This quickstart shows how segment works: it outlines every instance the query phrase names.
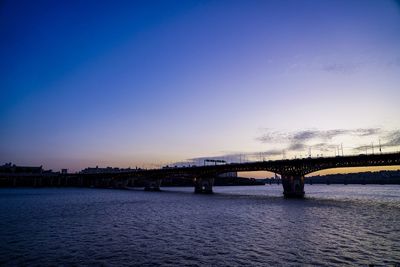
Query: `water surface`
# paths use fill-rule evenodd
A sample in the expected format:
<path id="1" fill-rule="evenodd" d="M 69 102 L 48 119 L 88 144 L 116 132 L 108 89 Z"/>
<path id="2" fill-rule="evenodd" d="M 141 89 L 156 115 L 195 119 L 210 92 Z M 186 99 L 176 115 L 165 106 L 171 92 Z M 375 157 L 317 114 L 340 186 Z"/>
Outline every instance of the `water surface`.
<path id="1" fill-rule="evenodd" d="M 376 264 L 391 265 L 400 264 L 400 185 L 306 185 L 306 200 L 283 199 L 281 185 L 262 186 L 232 187 L 215 187 L 214 195 L 195 195 L 192 188 L 164 188 L 162 192 L 145 192 L 141 190 L 85 189 L 68 188 L 20 189 L 0 189 L 0 265 L 44 266 L 49 265 L 161 266 L 234 266 L 299 265 L 304 264 L 334 266 Z"/>

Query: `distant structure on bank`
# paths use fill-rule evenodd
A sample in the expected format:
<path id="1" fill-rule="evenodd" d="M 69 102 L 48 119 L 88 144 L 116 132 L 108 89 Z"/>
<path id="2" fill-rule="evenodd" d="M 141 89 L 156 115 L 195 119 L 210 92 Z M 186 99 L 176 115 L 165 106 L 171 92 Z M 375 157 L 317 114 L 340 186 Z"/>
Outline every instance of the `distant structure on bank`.
<path id="1" fill-rule="evenodd" d="M 305 179 L 305 183 L 310 184 L 400 184 L 400 170 L 395 171 L 390 171 L 368 172 L 353 173 L 343 174 L 334 174 L 318 176 L 306 177 Z"/>
<path id="2" fill-rule="evenodd" d="M 15 164 L 9 163 L 7 163 L 1 166 L 0 167 L 0 173 L 13 173 L 20 174 L 18 173 L 37 174 L 41 174 L 44 172 L 45 172 L 42 167 L 42 166 L 37 167 L 23 166 L 16 166 Z"/>
<path id="3" fill-rule="evenodd" d="M 102 168 L 97 166 L 95 167 L 90 167 L 86 168 L 79 173 L 86 174 L 92 174 L 111 173 L 116 173 L 131 172 L 137 170 L 142 170 L 139 168 L 134 168 L 136 169 L 128 168 L 118 168 L 108 167 Z"/>

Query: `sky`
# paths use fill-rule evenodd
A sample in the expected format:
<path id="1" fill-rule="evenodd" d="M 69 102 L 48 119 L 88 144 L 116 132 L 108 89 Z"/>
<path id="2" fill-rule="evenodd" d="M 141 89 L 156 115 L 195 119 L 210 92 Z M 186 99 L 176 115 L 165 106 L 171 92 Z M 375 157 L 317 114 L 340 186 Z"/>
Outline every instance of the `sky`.
<path id="1" fill-rule="evenodd" d="M 169 164 L 200 164 L 204 158 L 218 158 L 233 162 L 315 156 L 327 156 L 396 151 L 400 151 L 400 3 L 388 0 L 342 0 L 184 1 L 53 1 L 3 0 L 0 4 L 0 164 L 10 162 L 20 165 L 42 165 L 47 169 L 67 168 L 75 171 L 90 166 L 138 167 L 154 168 Z"/>

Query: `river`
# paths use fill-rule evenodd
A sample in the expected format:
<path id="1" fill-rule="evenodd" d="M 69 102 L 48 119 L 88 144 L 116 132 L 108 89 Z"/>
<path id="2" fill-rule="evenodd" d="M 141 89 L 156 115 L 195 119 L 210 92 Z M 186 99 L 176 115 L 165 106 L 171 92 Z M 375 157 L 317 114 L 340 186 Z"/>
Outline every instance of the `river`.
<path id="1" fill-rule="evenodd" d="M 0 265 L 11 266 L 87 265 L 96 266 L 284 266 L 292 265 L 347 266 L 374 264 L 379 265 L 400 265 L 400 185 L 305 185 L 306 199 L 283 199 L 282 187 L 277 185 L 240 187 L 214 187 L 215 195 L 193 195 L 193 188 L 163 188 L 163 192 L 145 192 L 139 189 L 129 190 L 72 188 L 44 188 L 40 189 L 22 188 L 0 188 Z"/>

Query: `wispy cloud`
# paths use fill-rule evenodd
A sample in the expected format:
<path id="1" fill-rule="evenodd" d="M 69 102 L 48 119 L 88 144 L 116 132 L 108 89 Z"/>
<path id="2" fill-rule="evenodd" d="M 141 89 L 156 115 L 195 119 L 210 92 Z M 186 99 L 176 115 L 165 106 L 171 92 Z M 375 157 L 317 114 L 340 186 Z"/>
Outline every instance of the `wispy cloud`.
<path id="1" fill-rule="evenodd" d="M 330 73 L 335 74 L 345 75 L 352 74 L 356 73 L 364 69 L 372 66 L 380 68 L 400 68 L 400 55 L 391 59 L 368 59 L 357 62 L 336 62 L 321 64 L 319 66 L 320 70 Z"/>
<path id="2" fill-rule="evenodd" d="M 262 136 L 255 138 L 259 141 L 263 143 L 284 142 L 289 142 L 293 144 L 305 142 L 311 140 L 319 139 L 324 140 L 330 140 L 337 136 L 344 135 L 350 135 L 354 136 L 363 137 L 380 134 L 383 130 L 380 128 L 360 128 L 356 129 L 344 129 L 322 130 L 305 130 L 294 132 L 285 132 L 273 131 L 264 133 Z"/>
<path id="3" fill-rule="evenodd" d="M 380 144 L 376 144 L 375 142 L 375 148 L 379 149 L 380 148 L 390 148 L 399 147 L 400 145 L 400 130 L 396 130 L 392 131 L 388 131 L 384 133 L 382 140 L 380 140 Z M 362 145 L 354 148 L 354 150 L 359 151 L 365 151 L 371 149 L 372 149 L 373 144 L 369 144 L 367 145 Z"/>
<path id="4" fill-rule="evenodd" d="M 350 63 L 330 63 L 332 64 L 327 64 L 322 66 L 322 70 L 330 73 L 341 74 L 350 74 L 354 73 L 359 70 L 359 69 L 361 65 L 360 64 Z"/>
<path id="5" fill-rule="evenodd" d="M 241 152 L 230 152 L 221 153 L 221 156 L 215 156 L 191 158 L 181 162 L 172 163 L 177 166 L 188 165 L 203 165 L 205 159 L 213 159 L 224 160 L 229 163 L 259 160 L 265 160 L 281 158 L 285 154 L 287 157 L 307 155 L 310 148 L 314 153 L 324 154 L 329 153 L 331 155 L 340 149 L 341 145 L 336 141 L 343 137 L 352 138 L 359 141 L 375 139 L 381 141 L 381 148 L 395 148 L 400 146 L 400 130 L 387 130 L 380 128 L 358 128 L 354 129 L 337 129 L 325 130 L 309 129 L 298 131 L 279 131 L 271 129 L 262 129 L 262 135 L 255 139 L 265 145 L 269 145 L 271 149 L 260 151 L 239 153 Z M 347 153 L 351 152 L 356 153 L 364 152 L 366 150 L 371 151 L 372 146 L 369 140 L 366 144 L 354 144 L 350 147 L 346 147 Z M 374 145 L 376 153 L 380 148 L 377 141 Z"/>
<path id="6" fill-rule="evenodd" d="M 330 152 L 337 148 L 338 145 L 334 144 L 322 143 L 319 143 L 312 145 L 312 148 L 317 150 L 323 153 Z"/>
<path id="7" fill-rule="evenodd" d="M 277 156 L 282 155 L 283 150 L 277 149 L 273 149 L 269 150 L 255 152 L 233 153 L 224 153 L 224 154 L 220 156 L 202 157 L 198 157 L 189 159 L 185 162 L 191 162 L 194 164 L 203 164 L 205 159 L 211 159 L 224 160 L 228 162 L 241 162 L 254 159 L 262 159 L 273 156 Z"/>
<path id="8" fill-rule="evenodd" d="M 184 161 L 172 163 L 171 165 L 175 166 L 183 166 L 194 165 L 199 166 L 203 165 L 205 160 L 211 159 L 216 160 L 224 160 L 228 163 L 235 163 L 251 161 L 258 160 L 263 160 L 268 159 L 271 157 L 281 156 L 284 150 L 278 149 L 272 149 L 270 150 L 261 151 L 255 152 L 233 153 L 223 153 L 219 156 L 215 156 L 197 157 L 188 159 Z"/>
<path id="9" fill-rule="evenodd" d="M 376 140 L 375 147 L 376 149 L 379 145 L 377 141 L 381 141 L 380 148 L 394 148 L 400 146 L 400 130 L 390 131 L 379 128 L 357 128 L 355 129 L 340 129 L 322 130 L 310 129 L 298 131 L 286 132 L 274 131 L 266 129 L 264 133 L 256 139 L 262 143 L 267 144 L 272 146 L 277 144 L 281 145 L 282 149 L 288 152 L 299 153 L 303 153 L 311 149 L 320 153 L 332 153 L 337 150 L 341 143 L 339 140 L 348 138 L 356 142 L 346 147 L 347 151 L 359 152 L 371 149 L 372 145 L 370 142 L 371 139 Z M 362 142 L 366 142 L 363 145 Z"/>
<path id="10" fill-rule="evenodd" d="M 285 150 L 294 151 L 301 151 L 306 149 L 306 145 L 302 143 L 293 143 L 291 144 L 290 144 L 288 148 Z"/>
<path id="11" fill-rule="evenodd" d="M 400 146 L 400 130 L 396 130 L 388 133 L 385 138 L 386 140 L 387 141 L 383 144 L 381 144 L 385 147 Z"/>

